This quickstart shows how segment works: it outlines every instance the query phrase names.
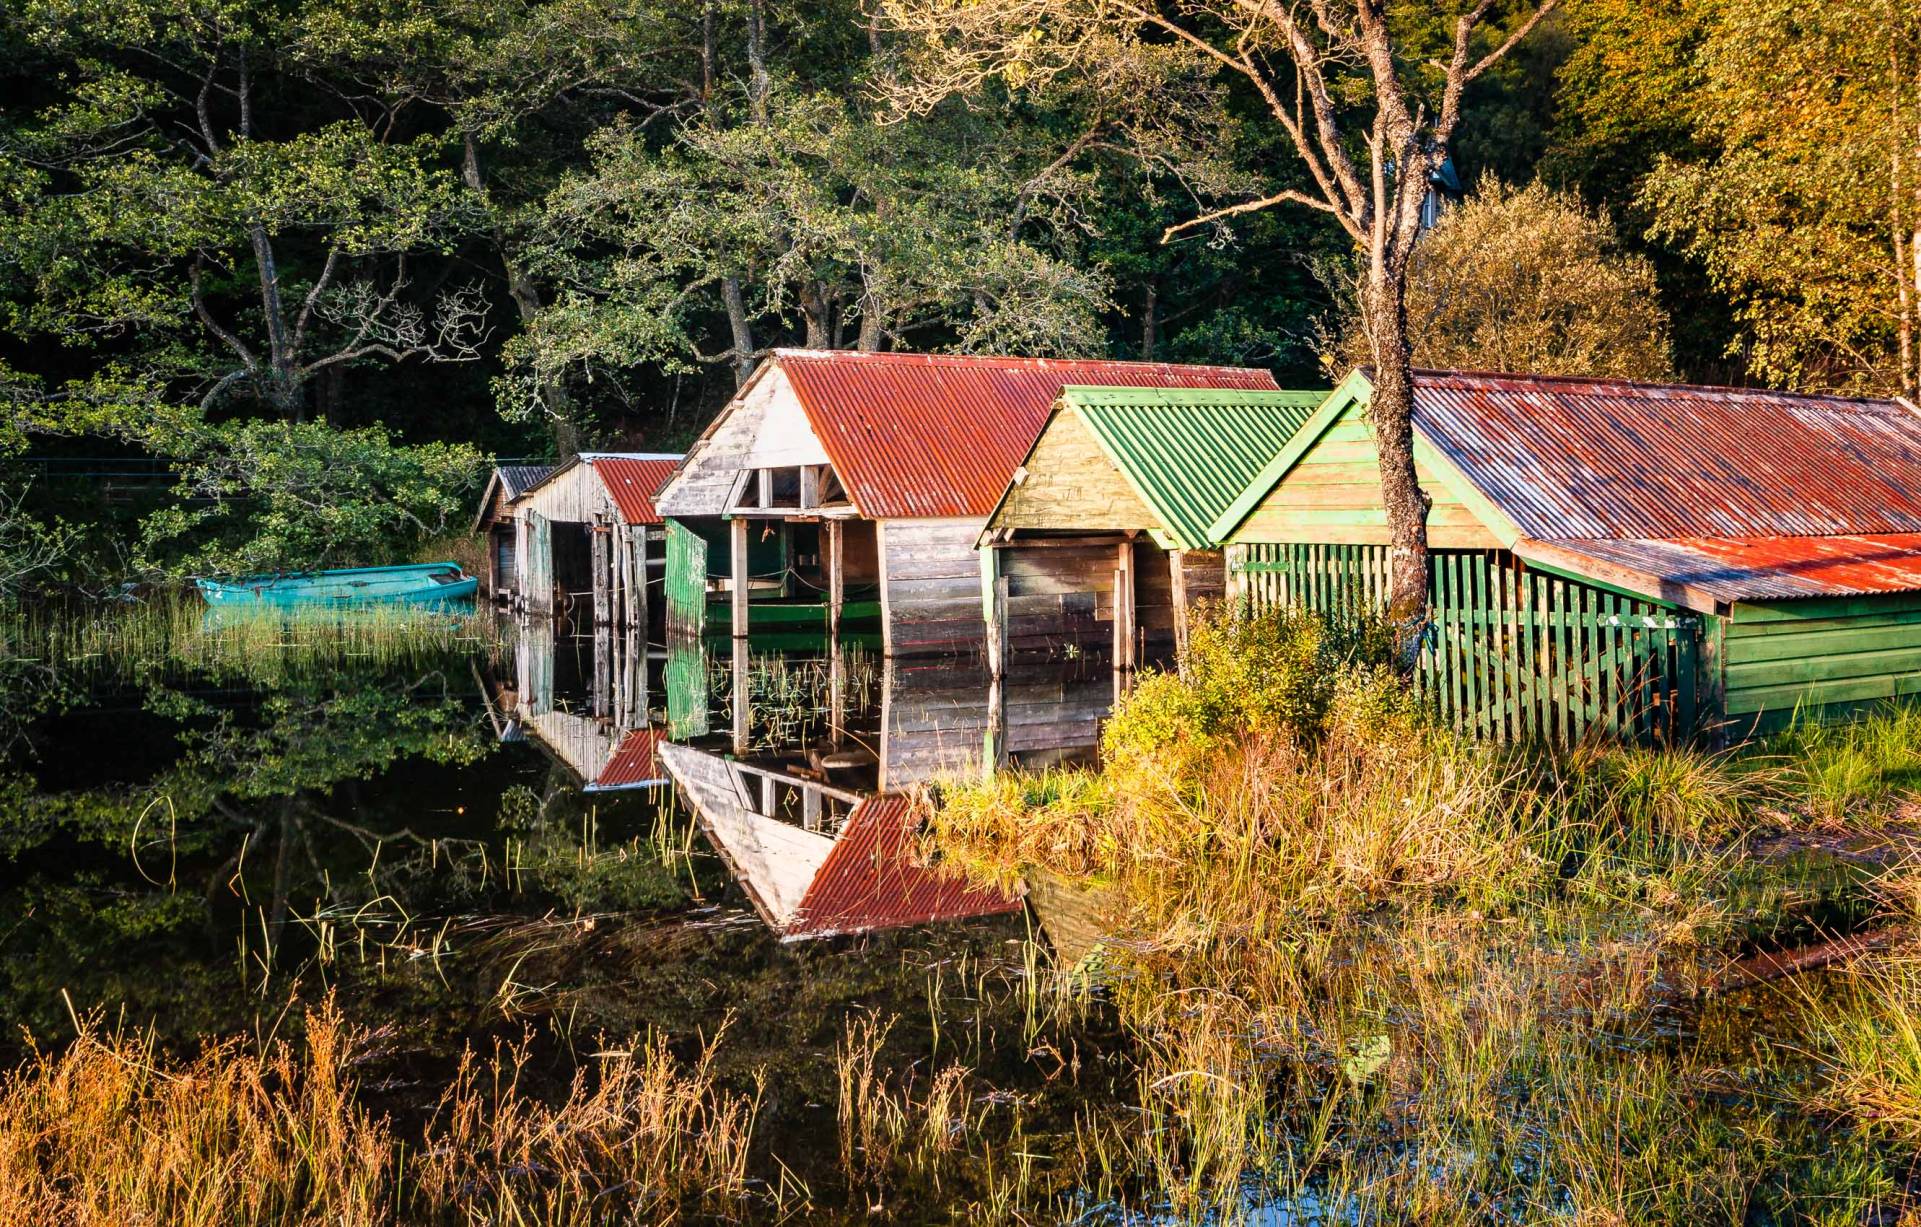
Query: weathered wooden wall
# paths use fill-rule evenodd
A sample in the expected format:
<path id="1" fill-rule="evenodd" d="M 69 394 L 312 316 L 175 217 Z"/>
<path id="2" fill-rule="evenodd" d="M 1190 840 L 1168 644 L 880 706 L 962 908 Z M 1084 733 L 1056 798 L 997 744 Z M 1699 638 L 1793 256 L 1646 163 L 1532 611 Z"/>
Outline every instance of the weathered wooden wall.
<path id="1" fill-rule="evenodd" d="M 1768 732 L 1788 723 L 1799 710 L 1804 719 L 1836 720 L 1875 703 L 1921 696 L 1921 593 L 1844 599 L 1735 604 L 1715 631 L 1724 672 L 1725 710 L 1736 732 Z"/>
<path id="2" fill-rule="evenodd" d="M 1147 529 L 1158 522 L 1100 447 L 1091 431 L 1076 413 L 1056 413 L 1007 493 L 992 522 L 995 528 L 1058 529 L 1079 532 Z"/>
<path id="3" fill-rule="evenodd" d="M 593 523 L 597 518 L 618 516 L 617 509 L 604 483 L 591 464 L 579 463 L 554 476 L 541 486 L 525 495 L 518 506 L 522 511 L 531 508 L 552 522 Z"/>
<path id="4" fill-rule="evenodd" d="M 974 546 L 985 522 L 980 516 L 948 518 L 884 520 L 878 524 L 884 650 L 889 656 L 977 651 L 984 647 L 985 631 L 980 565 Z"/>
<path id="5" fill-rule="evenodd" d="M 828 464 L 827 454 L 812 430 L 784 372 L 770 362 L 741 399 L 732 403 L 689 452 L 687 460 L 654 500 L 665 517 L 719 516 L 725 512 L 741 471 L 748 469 Z"/>
<path id="6" fill-rule="evenodd" d="M 1388 542 L 1387 521 L 1381 497 L 1377 448 L 1359 406 L 1354 406 L 1338 419 L 1249 515 L 1234 535 L 1236 541 L 1376 545 Z M 1469 508 L 1447 488 L 1423 457 L 1424 446 L 1417 448 L 1417 472 L 1422 486 L 1434 500 L 1428 521 L 1430 547 L 1437 549 L 1496 548 L 1500 544 Z"/>
<path id="7" fill-rule="evenodd" d="M 1094 545 L 996 546 L 994 561 L 1008 585 L 1008 646 L 1011 662 L 1096 654 L 1106 660 L 1112 652 L 1117 544 Z M 1139 665 L 1171 663 L 1176 641 L 1173 585 L 1169 554 L 1143 539 L 1132 546 Z"/>

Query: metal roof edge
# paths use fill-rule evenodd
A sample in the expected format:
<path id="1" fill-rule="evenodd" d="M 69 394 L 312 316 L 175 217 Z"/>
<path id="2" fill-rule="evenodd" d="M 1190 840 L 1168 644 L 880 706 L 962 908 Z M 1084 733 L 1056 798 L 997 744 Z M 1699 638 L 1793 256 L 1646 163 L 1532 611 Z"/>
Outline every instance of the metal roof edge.
<path id="1" fill-rule="evenodd" d="M 1598 559 L 1558 542 L 1519 537 L 1510 548 L 1515 556 L 1544 569 L 1576 579 L 1619 588 L 1659 603 L 1677 606 L 1708 614 L 1716 614 L 1721 601 L 1714 591 L 1695 585 L 1682 583 L 1620 564 Z"/>
<path id="2" fill-rule="evenodd" d="M 1334 389 L 1287 389 L 1169 388 L 1063 384 L 1060 400 L 1076 405 L 1118 407 L 1155 402 L 1203 405 L 1230 405 L 1234 403 L 1285 406 L 1322 403 Z"/>
<path id="3" fill-rule="evenodd" d="M 685 453 L 623 452 L 596 452 L 580 452 L 577 457 L 583 462 L 591 464 L 603 460 L 668 461 L 679 461 L 685 458 Z"/>
<path id="4" fill-rule="evenodd" d="M 1364 398 L 1363 389 L 1371 390 L 1371 381 L 1362 368 L 1356 368 L 1337 385 L 1277 456 L 1267 464 L 1208 530 L 1208 536 L 1212 542 L 1225 542 L 1260 502 L 1349 406 Z"/>
<path id="5" fill-rule="evenodd" d="M 1839 393 L 1805 392 L 1774 388 L 1711 384 L 1699 384 L 1613 377 L 1488 370 L 1469 368 L 1428 368 L 1415 366 L 1410 369 L 1417 383 L 1424 378 L 1490 379 L 1552 384 L 1594 385 L 1600 384 L 1655 391 L 1778 397 L 1802 400 L 1838 402 L 1868 405 L 1883 405 L 1900 397 L 1853 396 Z"/>

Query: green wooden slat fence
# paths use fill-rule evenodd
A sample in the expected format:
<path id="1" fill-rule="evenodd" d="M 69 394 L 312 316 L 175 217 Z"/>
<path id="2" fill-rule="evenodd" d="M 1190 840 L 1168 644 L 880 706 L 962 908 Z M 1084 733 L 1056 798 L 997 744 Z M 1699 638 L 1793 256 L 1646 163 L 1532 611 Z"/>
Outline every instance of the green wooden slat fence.
<path id="1" fill-rule="evenodd" d="M 1669 743 L 1694 737 L 1701 719 L 1702 620 L 1671 608 L 1527 567 L 1505 551 L 1442 551 L 1432 554 L 1430 593 L 1432 623 L 1420 665 L 1419 686 L 1443 717 L 1458 729 L 1504 741 L 1539 740 L 1570 744 L 1592 737 L 1643 743 Z M 1231 546 L 1228 559 L 1234 595 L 1252 612 L 1301 607 L 1343 621 L 1383 611 L 1389 580 L 1387 547 L 1316 544 Z"/>

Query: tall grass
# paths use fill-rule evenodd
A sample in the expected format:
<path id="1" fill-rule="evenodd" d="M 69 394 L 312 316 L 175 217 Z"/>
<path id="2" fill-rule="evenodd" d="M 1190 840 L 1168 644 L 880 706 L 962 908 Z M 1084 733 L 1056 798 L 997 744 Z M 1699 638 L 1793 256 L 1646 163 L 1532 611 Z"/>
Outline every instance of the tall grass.
<path id="1" fill-rule="evenodd" d="M 407 666 L 456 652 L 497 654 L 504 651 L 495 634 L 490 612 L 472 607 L 441 610 L 382 605 L 360 610 L 214 611 L 192 596 L 162 596 L 139 602 L 62 609 L 16 608 L 0 618 L 0 661 L 35 663 L 63 672 L 109 674 L 139 668 L 176 668 L 237 675 L 269 681 L 316 667 L 353 663 L 368 666 Z"/>
<path id="2" fill-rule="evenodd" d="M 391 1123 L 360 1106 L 351 1066 L 368 1037 L 326 1005 L 307 1017 L 303 1045 L 277 1042 L 256 1053 L 238 1041 L 213 1044 L 188 1061 L 167 1061 L 144 1033 L 105 1033 L 89 1024 L 62 1053 L 39 1052 L 0 1082 L 0 1223 L 8 1227 L 116 1227 L 146 1223 L 191 1227 L 266 1224 L 362 1227 L 398 1222 L 453 1221 L 540 1225 L 668 1221 L 696 1208 L 729 1217 L 768 1199 L 750 1188 L 746 1170 L 759 1099 L 720 1088 L 713 1067 L 717 1034 L 687 1063 L 675 1058 L 664 1036 L 648 1033 L 627 1047 L 599 1051 L 558 1098 L 525 1086 L 529 1051 L 523 1044 L 465 1056 L 423 1136 L 407 1147 Z"/>

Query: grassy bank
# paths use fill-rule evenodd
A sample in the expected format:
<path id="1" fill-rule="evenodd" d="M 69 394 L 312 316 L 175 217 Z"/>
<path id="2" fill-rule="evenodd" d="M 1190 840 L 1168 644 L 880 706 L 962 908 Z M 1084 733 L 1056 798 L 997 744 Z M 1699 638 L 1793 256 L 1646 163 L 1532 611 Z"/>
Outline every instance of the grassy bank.
<path id="1" fill-rule="evenodd" d="M 1509 749 L 1467 740 L 1433 724 L 1401 687 L 1368 661 L 1367 643 L 1303 620 L 1212 625 L 1198 634 L 1183 676 L 1149 676 L 1107 725 L 1099 768 L 999 778 L 945 789 L 933 842 L 975 875 L 1004 881 L 1039 874 L 1099 893 L 1111 936 L 1094 966 L 1139 1047 L 1138 1119 L 1091 1123 L 1074 1148 L 1097 1204 L 1191 1220 L 1268 1209 L 1328 1222 L 1862 1222 L 1909 1209 L 1908 1175 L 1921 1144 L 1921 994 L 1908 950 L 1916 837 L 1906 822 L 1921 755 L 1921 712 L 1893 708 L 1841 729 L 1803 728 L 1731 753 L 1582 746 L 1563 753 Z M 1859 927 L 1884 937 L 1842 969 L 1719 994 L 1742 956 Z"/>

